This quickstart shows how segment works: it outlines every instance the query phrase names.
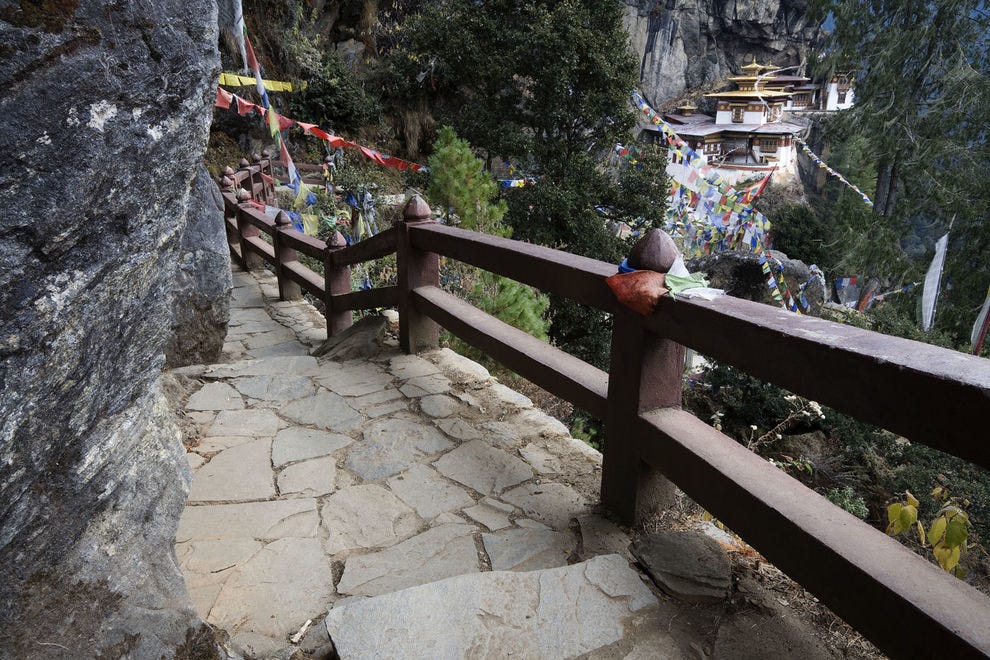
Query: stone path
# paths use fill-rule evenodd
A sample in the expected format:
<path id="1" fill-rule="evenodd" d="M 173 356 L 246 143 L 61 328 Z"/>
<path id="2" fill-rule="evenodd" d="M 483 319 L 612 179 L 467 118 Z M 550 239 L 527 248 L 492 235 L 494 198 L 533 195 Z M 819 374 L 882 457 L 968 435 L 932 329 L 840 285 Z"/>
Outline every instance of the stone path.
<path id="1" fill-rule="evenodd" d="M 231 650 L 249 657 L 286 657 L 299 647 L 319 657 L 327 652 L 330 634 L 341 657 L 573 657 L 697 657 L 704 640 L 686 607 L 660 594 L 629 562 L 630 535 L 595 512 L 602 458 L 520 394 L 496 382 L 483 367 L 446 349 L 419 356 L 402 355 L 393 344 L 369 359 L 336 362 L 308 356 L 326 337 L 324 318 L 306 302 L 279 302 L 274 277 L 235 272 L 230 329 L 224 351 L 229 363 L 176 370 L 202 384 L 188 400 L 185 416 L 198 426 L 200 442 L 187 454 L 195 476 L 177 536 L 176 553 L 199 615 L 229 633 Z M 309 620 L 313 625 L 297 647 L 288 641 Z"/>

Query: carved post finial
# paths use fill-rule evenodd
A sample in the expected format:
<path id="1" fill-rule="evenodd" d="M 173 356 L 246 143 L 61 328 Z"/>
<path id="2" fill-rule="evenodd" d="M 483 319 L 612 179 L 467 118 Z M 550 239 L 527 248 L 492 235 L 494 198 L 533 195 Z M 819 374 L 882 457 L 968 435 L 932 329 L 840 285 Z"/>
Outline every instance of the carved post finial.
<path id="1" fill-rule="evenodd" d="M 241 158 L 239 162 L 239 168 L 243 169 L 249 167 L 250 165 L 249 161 L 245 158 Z"/>
<path id="2" fill-rule="evenodd" d="M 224 170 L 223 174 L 228 177 L 232 177 L 235 173 L 234 169 L 232 167 L 228 166 L 224 169 Z"/>
<path id="3" fill-rule="evenodd" d="M 242 188 L 237 191 L 236 196 L 238 202 L 243 202 L 248 201 L 251 197 L 249 192 Z"/>
<path id="4" fill-rule="evenodd" d="M 263 149 L 261 153 L 262 158 L 267 159 L 271 158 L 271 152 L 267 149 Z"/>
<path id="5" fill-rule="evenodd" d="M 419 195 L 414 195 L 407 203 L 404 209 L 403 218 L 403 222 L 415 222 L 428 221 L 432 220 L 432 212 L 429 206 L 423 198 Z"/>
<path id="6" fill-rule="evenodd" d="M 346 247 L 346 240 L 340 231 L 335 231 L 330 239 L 329 246 L 335 248 L 339 248 Z"/>
<path id="7" fill-rule="evenodd" d="M 259 163 L 261 160 L 261 155 L 257 153 L 253 153 L 252 156 L 252 161 L 255 163 Z"/>
<path id="8" fill-rule="evenodd" d="M 283 210 L 278 212 L 275 219 L 275 224 L 278 226 L 292 226 L 293 222 L 287 213 Z"/>

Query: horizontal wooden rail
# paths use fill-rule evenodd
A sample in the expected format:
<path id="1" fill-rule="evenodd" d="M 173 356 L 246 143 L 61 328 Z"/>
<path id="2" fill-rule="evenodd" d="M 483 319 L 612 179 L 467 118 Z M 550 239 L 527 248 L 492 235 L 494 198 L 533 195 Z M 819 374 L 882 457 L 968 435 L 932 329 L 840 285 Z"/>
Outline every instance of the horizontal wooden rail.
<path id="1" fill-rule="evenodd" d="M 273 265 L 278 265 L 273 246 L 264 240 L 260 236 L 244 237 L 244 244 L 250 251 L 259 255 L 267 262 Z"/>
<path id="2" fill-rule="evenodd" d="M 334 251 L 331 256 L 332 264 L 336 267 L 348 266 L 384 257 L 395 252 L 397 243 L 395 228 L 391 228 L 353 245 Z"/>
<path id="3" fill-rule="evenodd" d="M 616 301 L 603 279 L 618 272 L 615 265 L 535 245 L 436 224 L 421 224 L 410 228 L 410 238 L 414 247 L 425 251 L 434 252 L 478 267 L 586 305 L 607 311 L 615 310 Z"/>
<path id="4" fill-rule="evenodd" d="M 418 309 L 455 335 L 489 355 L 534 383 L 598 417 L 605 417 L 607 404 L 608 374 L 595 367 L 493 317 L 458 298 L 435 287 L 421 287 L 413 290 L 413 303 Z"/>
<path id="5" fill-rule="evenodd" d="M 990 361 L 970 355 L 807 316 L 800 316 L 782 309 L 726 296 L 710 301 L 662 298 L 656 312 L 645 320 L 648 329 L 756 376 L 853 416 L 990 469 L 990 444 L 979 430 L 985 427 L 990 406 Z"/>
<path id="6" fill-rule="evenodd" d="M 828 501 L 771 464 L 687 412 L 672 408 L 646 413 L 640 419 L 642 457 L 666 475 L 689 495 L 783 570 L 889 654 L 901 657 L 981 657 L 990 652 L 990 599 Z"/>
<path id="7" fill-rule="evenodd" d="M 241 215 L 247 223 L 257 228 L 261 231 L 269 235 L 273 235 L 275 231 L 275 221 L 262 212 L 250 206 L 242 205 L 240 209 Z"/>
<path id="8" fill-rule="evenodd" d="M 298 261 L 282 262 L 283 273 L 308 292 L 321 300 L 325 293 L 325 279 L 317 273 L 308 268 Z"/>
<path id="9" fill-rule="evenodd" d="M 332 304 L 335 311 L 350 311 L 394 307 L 398 301 L 398 292 L 396 287 L 392 286 L 332 295 Z"/>
<path id="10" fill-rule="evenodd" d="M 286 247 L 288 247 L 317 260 L 322 260 L 328 244 L 323 241 L 292 229 L 285 229 L 283 228 L 280 233 L 280 239 Z"/>

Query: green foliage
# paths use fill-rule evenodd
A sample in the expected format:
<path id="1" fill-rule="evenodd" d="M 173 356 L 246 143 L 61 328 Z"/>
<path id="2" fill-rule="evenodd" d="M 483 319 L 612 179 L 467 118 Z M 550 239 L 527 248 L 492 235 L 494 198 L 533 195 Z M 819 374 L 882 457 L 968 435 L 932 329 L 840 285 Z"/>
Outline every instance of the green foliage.
<path id="1" fill-rule="evenodd" d="M 377 100 L 372 95 L 368 94 L 354 73 L 349 69 L 335 51 L 327 50 L 323 55 L 321 65 L 313 74 L 306 89 L 297 93 L 294 99 L 299 117 L 307 122 L 319 124 L 322 128 L 348 132 L 353 132 L 365 125 L 377 121 L 381 113 L 381 108 Z"/>
<path id="2" fill-rule="evenodd" d="M 455 215 L 461 228 L 502 236 L 509 236 L 512 232 L 501 222 L 506 210 L 505 201 L 492 202 L 498 192 L 498 187 L 491 174 L 483 170 L 484 163 L 474 155 L 468 143 L 458 137 L 452 127 L 444 126 L 439 131 L 433 154 L 429 160 L 429 166 L 432 174 L 426 194 L 435 209 L 445 210 L 449 221 L 451 212 Z"/>
<path id="3" fill-rule="evenodd" d="M 939 486 L 932 491 L 932 495 L 941 506 L 930 524 L 927 536 L 923 525 L 918 518 L 919 501 L 909 491 L 905 491 L 905 500 L 892 503 L 887 508 L 888 521 L 887 534 L 894 536 L 913 530 L 917 531 L 919 541 L 924 548 L 930 545 L 933 556 L 943 569 L 961 578 L 965 576 L 965 571 L 959 564 L 961 556 L 965 553 L 971 525 L 969 514 L 963 509 L 969 502 L 957 497 L 951 497 L 943 487 Z"/>
<path id="4" fill-rule="evenodd" d="M 647 220 L 642 229 L 653 228 L 662 228 L 667 208 L 667 199 L 669 184 L 666 173 L 667 159 L 667 150 L 656 145 L 637 146 L 635 153 L 635 162 L 622 162 L 619 167 L 617 185 L 609 187 L 614 195 L 605 202 L 619 213 L 617 219 L 629 222 L 642 218 Z"/>
<path id="5" fill-rule="evenodd" d="M 869 514 L 869 510 L 863 498 L 857 494 L 851 486 L 846 485 L 838 488 L 833 488 L 827 491 L 825 495 L 829 501 L 855 516 L 861 519 L 865 519 Z"/>

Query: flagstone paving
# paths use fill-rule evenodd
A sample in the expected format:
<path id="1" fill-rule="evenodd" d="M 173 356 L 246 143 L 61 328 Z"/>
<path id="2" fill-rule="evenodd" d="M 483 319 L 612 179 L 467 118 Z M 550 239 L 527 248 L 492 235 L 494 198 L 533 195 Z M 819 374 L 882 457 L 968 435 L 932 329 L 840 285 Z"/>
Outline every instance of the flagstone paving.
<path id="1" fill-rule="evenodd" d="M 629 535 L 596 512 L 601 455 L 569 435 L 563 424 L 534 407 L 529 399 L 496 382 L 483 367 L 446 349 L 409 357 L 388 344 L 370 359 L 336 362 L 308 356 L 327 337 L 323 317 L 306 302 L 280 302 L 272 275 L 236 272 L 225 364 L 187 367 L 176 371 L 203 384 L 189 399 L 185 415 L 199 427 L 199 443 L 187 454 L 195 476 L 177 534 L 176 553 L 196 608 L 205 620 L 228 631 L 232 650 L 247 657 L 287 657 L 291 637 L 310 619 L 313 625 L 306 639 L 312 650 L 331 633 L 341 657 L 423 657 L 573 655 L 597 651 L 600 657 L 697 657 L 691 646 L 701 639 L 689 626 L 672 630 L 660 617 L 680 616 L 679 606 L 659 594 L 629 562 Z"/>

